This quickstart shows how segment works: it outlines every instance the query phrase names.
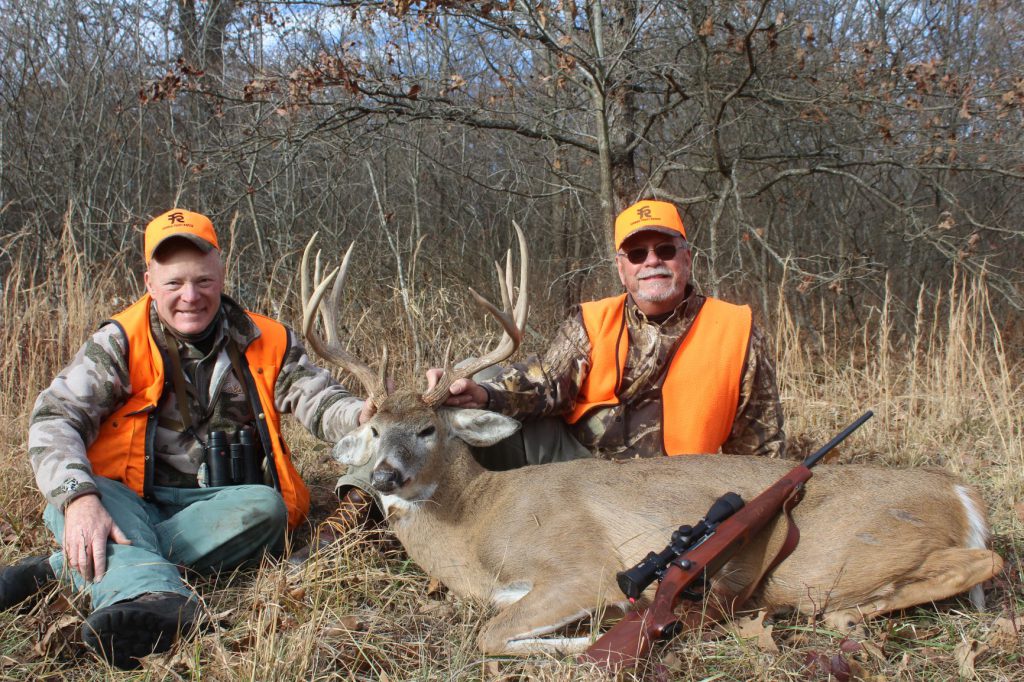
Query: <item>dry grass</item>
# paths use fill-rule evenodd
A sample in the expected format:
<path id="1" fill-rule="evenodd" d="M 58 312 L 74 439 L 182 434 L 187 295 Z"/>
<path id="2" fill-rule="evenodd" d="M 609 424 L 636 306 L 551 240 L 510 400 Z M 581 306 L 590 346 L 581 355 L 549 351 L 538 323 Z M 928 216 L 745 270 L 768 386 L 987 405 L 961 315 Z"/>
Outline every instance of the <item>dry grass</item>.
<path id="1" fill-rule="evenodd" d="M 999 552 L 1007 559 L 1007 572 L 989 587 L 990 613 L 971 613 L 965 600 L 955 600 L 872 622 L 855 644 L 808 622 L 775 622 L 770 643 L 725 632 L 690 633 L 664 646 L 637 677 L 649 679 L 823 679 L 848 675 L 866 679 L 950 679 L 962 672 L 986 680 L 1024 679 L 1020 636 L 1006 625 L 1024 612 L 1021 567 L 1024 533 L 1017 506 L 1024 502 L 1023 398 L 1020 359 L 1007 352 L 982 281 L 958 281 L 935 302 L 922 295 L 913 334 L 897 336 L 886 304 L 876 310 L 861 328 L 849 329 L 823 304 L 816 320 L 796 320 L 781 293 L 772 316 L 789 433 L 796 451 L 807 452 L 868 407 L 878 415 L 841 447 L 843 460 L 873 460 L 896 466 L 940 465 L 958 472 L 980 487 L 989 503 Z M 478 605 L 456 601 L 439 589 L 386 539 L 351 534 L 313 552 L 306 564 L 267 560 L 260 568 L 196 581 L 214 628 L 163 657 L 152 657 L 140 673 L 109 671 L 83 650 L 75 635 L 84 604 L 52 592 L 26 615 L 0 614 L 0 679 L 293 680 L 364 679 L 568 680 L 596 678 L 595 673 L 566 659 L 485 659 L 472 645 L 485 611 Z M 26 424 L 32 401 L 99 319 L 123 306 L 136 291 L 136 276 L 121 268 L 86 269 L 73 252 L 57 254 L 45 274 L 18 264 L 7 274 L 0 299 L 0 440 L 0 483 L 3 493 L 1 563 L 52 547 L 40 520 L 41 505 L 25 455 Z M 406 379 L 440 356 L 447 333 L 480 326 L 480 317 L 466 306 L 461 291 L 415 292 L 406 311 L 397 292 L 382 289 L 362 293 L 364 301 L 383 300 L 370 308 L 350 311 L 349 337 L 373 360 L 383 339 L 394 349 L 408 346 L 412 333 L 394 320 L 416 320 L 424 358 L 403 357 L 396 372 Z M 331 486 L 338 472 L 326 456 L 327 448 L 293 427 L 288 430 L 314 494 L 316 523 L 332 510 Z M 485 339 L 466 332 L 455 335 L 455 354 L 478 350 Z M 533 317 L 535 350 L 557 320 L 542 313 Z M 309 529 L 292 538 L 296 550 L 310 541 Z M 273 310 L 269 298 L 253 305 Z M 963 662 L 973 653 L 973 674 Z"/>

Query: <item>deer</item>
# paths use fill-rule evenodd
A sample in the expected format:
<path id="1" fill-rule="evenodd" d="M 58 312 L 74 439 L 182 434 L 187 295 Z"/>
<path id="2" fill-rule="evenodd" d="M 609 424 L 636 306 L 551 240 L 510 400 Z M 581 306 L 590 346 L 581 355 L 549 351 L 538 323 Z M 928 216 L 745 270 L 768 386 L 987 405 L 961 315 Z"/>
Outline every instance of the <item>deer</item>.
<path id="1" fill-rule="evenodd" d="M 488 353 L 452 368 L 446 349 L 441 379 L 431 391 L 387 390 L 387 348 L 378 374 L 341 345 L 335 316 L 353 247 L 334 270 L 322 278 L 318 252 L 315 278 L 309 278 L 308 261 L 315 234 L 302 258 L 303 335 L 319 355 L 358 378 L 376 409 L 373 418 L 337 443 L 332 453 L 343 465 L 373 464 L 372 481 L 391 529 L 410 557 L 430 576 L 443 582 L 454 595 L 493 606 L 497 612 L 482 626 L 475 643 L 484 655 L 574 654 L 586 649 L 590 636 L 564 634 L 569 624 L 630 608 L 614 577 L 666 543 L 675 528 L 695 521 L 727 490 L 750 500 L 792 468 L 792 462 L 736 455 L 704 454 L 619 460 L 585 459 L 490 472 L 478 463 L 469 448 L 490 445 L 516 432 L 519 422 L 491 411 L 443 406 L 452 382 L 504 361 L 519 348 L 528 312 L 528 254 L 524 232 L 514 223 L 520 254 L 520 276 L 516 298 L 510 249 L 503 269 L 497 264 L 502 310 L 470 288 L 471 297 L 504 329 L 501 339 Z M 858 464 L 818 466 L 792 516 L 802 534 L 796 550 L 769 572 L 769 568 L 787 532 L 783 514 L 715 575 L 709 589 L 715 595 L 738 595 L 756 581 L 762 581 L 747 603 L 752 608 L 819 616 L 828 627 L 847 632 L 873 616 L 969 592 L 977 609 L 985 608 L 981 584 L 1002 570 L 1002 559 L 988 548 L 989 531 L 984 504 L 977 491 L 948 471 L 937 469 L 898 469 Z"/>

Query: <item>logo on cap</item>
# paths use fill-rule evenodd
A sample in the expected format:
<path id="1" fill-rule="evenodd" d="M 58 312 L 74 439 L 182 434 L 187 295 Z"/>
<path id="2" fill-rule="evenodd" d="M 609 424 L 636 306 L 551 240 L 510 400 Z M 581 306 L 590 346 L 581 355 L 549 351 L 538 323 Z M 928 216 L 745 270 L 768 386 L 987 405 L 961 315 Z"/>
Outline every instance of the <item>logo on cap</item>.
<path id="1" fill-rule="evenodd" d="M 173 228 L 175 223 L 180 223 L 185 224 L 185 219 L 184 214 L 179 212 L 175 212 L 168 215 L 168 219 L 171 224 L 164 227 L 164 229 L 168 229 Z"/>
<path id="2" fill-rule="evenodd" d="M 651 208 L 645 206 L 637 209 L 637 214 L 640 220 L 650 219 L 653 217 Z"/>

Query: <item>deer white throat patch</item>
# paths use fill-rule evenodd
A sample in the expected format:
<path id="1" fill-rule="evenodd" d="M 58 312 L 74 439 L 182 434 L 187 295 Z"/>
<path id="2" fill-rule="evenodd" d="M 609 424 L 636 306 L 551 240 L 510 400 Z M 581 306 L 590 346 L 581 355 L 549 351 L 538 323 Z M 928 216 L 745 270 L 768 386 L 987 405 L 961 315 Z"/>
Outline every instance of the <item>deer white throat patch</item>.
<path id="1" fill-rule="evenodd" d="M 381 495 L 381 503 L 384 509 L 386 515 L 393 511 L 405 513 L 415 511 L 421 508 L 433 495 L 437 487 L 437 483 L 432 483 L 413 494 L 415 498 L 411 499 L 402 496 L 389 494 Z"/>

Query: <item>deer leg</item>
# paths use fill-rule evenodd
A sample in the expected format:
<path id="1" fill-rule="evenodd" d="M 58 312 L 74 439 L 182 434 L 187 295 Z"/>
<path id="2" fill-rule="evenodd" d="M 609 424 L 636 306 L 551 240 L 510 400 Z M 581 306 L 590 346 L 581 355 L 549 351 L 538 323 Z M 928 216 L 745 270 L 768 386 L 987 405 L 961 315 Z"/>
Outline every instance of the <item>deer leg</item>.
<path id="1" fill-rule="evenodd" d="M 967 591 L 1002 570 L 1003 560 L 992 551 L 985 549 L 952 548 L 932 552 L 920 566 L 886 594 L 852 609 L 828 611 L 824 614 L 824 621 L 831 627 L 843 631 L 853 628 L 862 620 L 887 612 L 907 608 L 919 604 L 941 600 Z M 976 596 L 972 590 L 972 601 L 977 602 Z"/>
<path id="2" fill-rule="evenodd" d="M 569 654 L 582 652 L 590 643 L 590 636 L 568 637 L 542 637 L 590 615 L 596 610 L 594 605 L 597 592 L 592 585 L 563 583 L 546 587 L 536 587 L 518 601 L 505 608 L 487 622 L 476 640 L 481 653 L 492 655 Z"/>

